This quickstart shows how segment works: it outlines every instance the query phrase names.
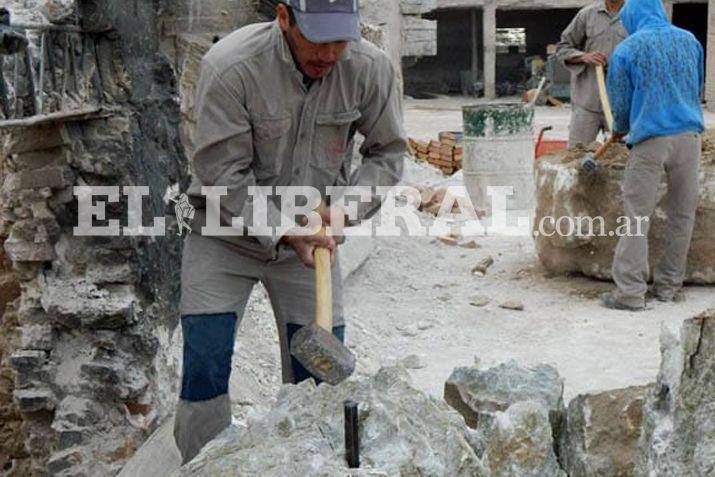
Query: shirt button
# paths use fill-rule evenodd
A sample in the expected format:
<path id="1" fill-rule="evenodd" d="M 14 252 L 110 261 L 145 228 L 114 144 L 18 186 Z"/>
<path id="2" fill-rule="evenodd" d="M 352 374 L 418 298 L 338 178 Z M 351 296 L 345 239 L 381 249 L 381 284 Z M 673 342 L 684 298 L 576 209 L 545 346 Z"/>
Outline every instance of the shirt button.
<path id="1" fill-rule="evenodd" d="M 296 168 L 295 170 L 294 168 L 294 175 L 299 175 L 301 173 L 301 169 L 300 168 Z"/>

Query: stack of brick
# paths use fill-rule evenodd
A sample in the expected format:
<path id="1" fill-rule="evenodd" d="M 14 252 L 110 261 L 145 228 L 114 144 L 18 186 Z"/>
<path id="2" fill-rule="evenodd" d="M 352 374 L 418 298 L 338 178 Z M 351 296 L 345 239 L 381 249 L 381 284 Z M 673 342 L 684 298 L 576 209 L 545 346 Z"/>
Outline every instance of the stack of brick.
<path id="1" fill-rule="evenodd" d="M 428 143 L 420 140 L 409 139 L 409 148 L 412 155 L 418 159 L 426 162 L 441 170 L 444 173 L 450 175 L 462 169 L 463 147 L 458 142 L 456 135 L 450 132 L 443 132 L 439 134 L 439 140 L 432 140 Z"/>

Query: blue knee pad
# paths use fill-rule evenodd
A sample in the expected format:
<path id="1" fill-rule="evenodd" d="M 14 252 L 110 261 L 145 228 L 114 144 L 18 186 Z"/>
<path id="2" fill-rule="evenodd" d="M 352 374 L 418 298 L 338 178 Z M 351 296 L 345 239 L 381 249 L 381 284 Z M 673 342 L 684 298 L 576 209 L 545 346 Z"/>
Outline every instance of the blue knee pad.
<path id="1" fill-rule="evenodd" d="M 291 364 L 293 373 L 294 385 L 309 378 L 314 378 L 317 384 L 320 384 L 322 381 L 314 376 L 307 370 L 302 365 L 295 357 L 291 355 Z M 295 333 L 303 327 L 301 325 L 287 324 L 287 337 L 289 346 Z M 345 341 L 345 326 L 337 326 L 333 328 L 333 335 L 344 343 Z"/>
<path id="2" fill-rule="evenodd" d="M 182 384 L 180 399 L 188 401 L 206 401 L 227 394 L 231 367 L 237 317 L 234 312 L 224 314 L 194 315 L 183 315 L 181 319 L 184 346 Z"/>

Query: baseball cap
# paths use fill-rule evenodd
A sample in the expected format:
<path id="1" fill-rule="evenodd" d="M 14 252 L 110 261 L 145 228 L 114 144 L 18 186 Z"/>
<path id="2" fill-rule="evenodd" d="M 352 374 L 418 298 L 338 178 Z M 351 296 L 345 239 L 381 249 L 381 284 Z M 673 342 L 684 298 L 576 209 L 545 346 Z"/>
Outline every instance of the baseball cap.
<path id="1" fill-rule="evenodd" d="M 284 0 L 284 3 L 292 8 L 302 34 L 310 41 L 314 43 L 325 43 L 337 41 L 360 41 L 361 35 L 358 0 Z"/>

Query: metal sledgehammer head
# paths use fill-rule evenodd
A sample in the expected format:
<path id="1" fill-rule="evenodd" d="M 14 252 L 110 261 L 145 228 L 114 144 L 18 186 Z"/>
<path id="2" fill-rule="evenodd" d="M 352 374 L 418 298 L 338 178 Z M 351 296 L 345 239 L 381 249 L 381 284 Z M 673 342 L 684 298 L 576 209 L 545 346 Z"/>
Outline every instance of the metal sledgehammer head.
<path id="1" fill-rule="evenodd" d="M 315 377 L 330 384 L 335 385 L 348 378 L 353 372 L 355 368 L 355 357 L 347 347 L 333 335 L 315 323 L 312 323 L 296 332 L 291 341 L 291 354 Z"/>
<path id="2" fill-rule="evenodd" d="M 598 164 L 594 158 L 593 154 L 587 154 L 584 158 L 581 163 L 581 169 L 587 173 L 592 173 L 597 170 Z"/>

